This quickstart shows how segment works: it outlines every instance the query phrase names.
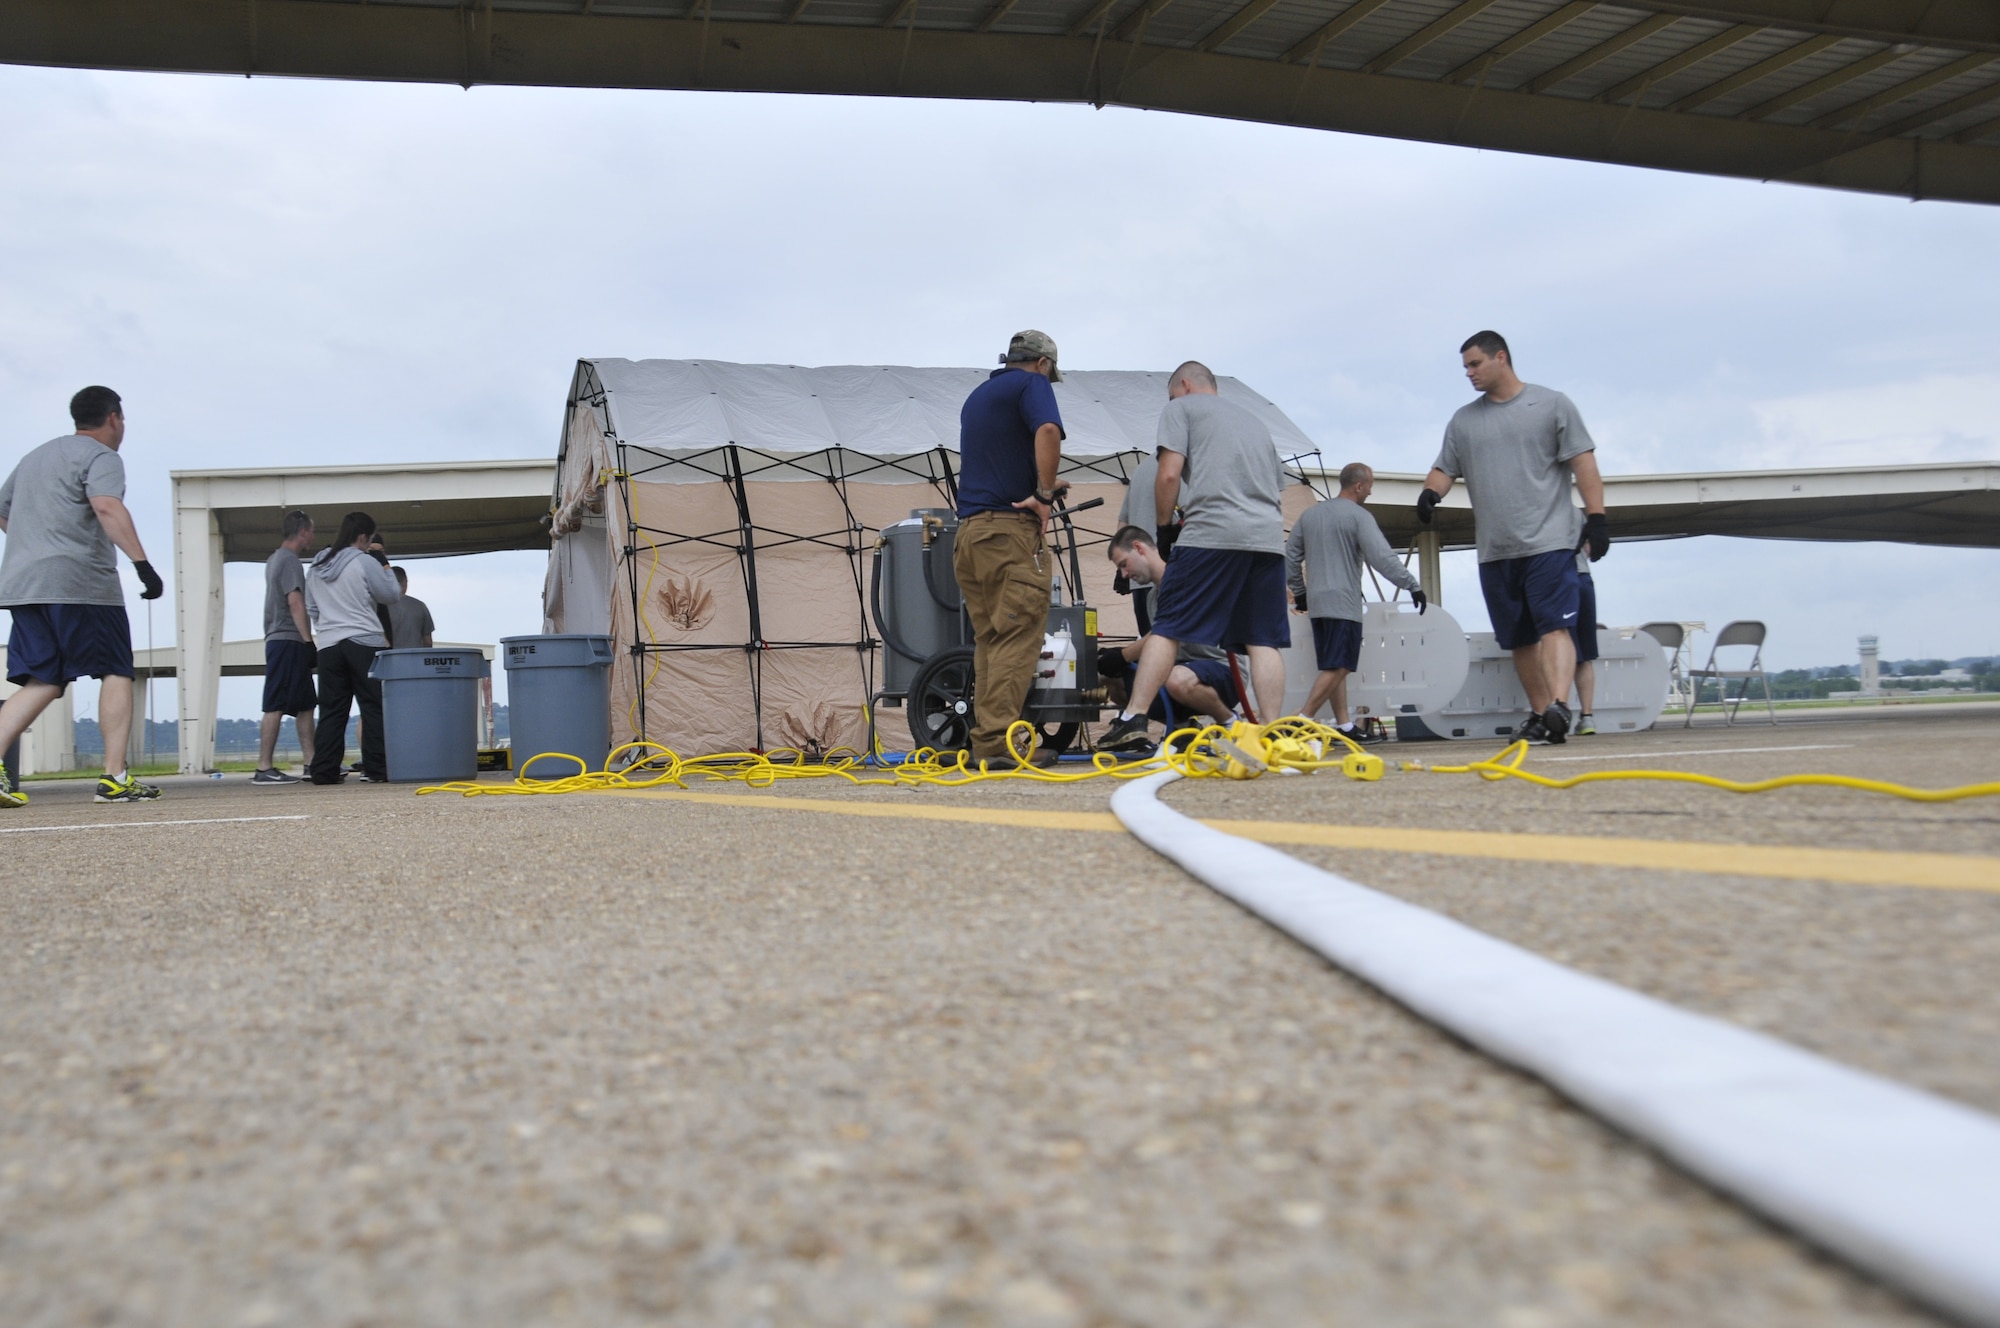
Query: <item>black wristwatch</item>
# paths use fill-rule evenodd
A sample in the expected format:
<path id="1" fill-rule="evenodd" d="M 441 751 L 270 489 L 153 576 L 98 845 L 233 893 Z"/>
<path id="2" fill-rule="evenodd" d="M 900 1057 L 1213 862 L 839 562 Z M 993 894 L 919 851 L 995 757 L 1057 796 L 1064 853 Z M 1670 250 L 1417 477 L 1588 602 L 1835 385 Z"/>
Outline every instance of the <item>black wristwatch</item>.
<path id="1" fill-rule="evenodd" d="M 1046 506 L 1053 506 L 1057 496 L 1053 490 L 1047 490 L 1037 487 L 1034 491 L 1033 495 L 1036 500 Z"/>

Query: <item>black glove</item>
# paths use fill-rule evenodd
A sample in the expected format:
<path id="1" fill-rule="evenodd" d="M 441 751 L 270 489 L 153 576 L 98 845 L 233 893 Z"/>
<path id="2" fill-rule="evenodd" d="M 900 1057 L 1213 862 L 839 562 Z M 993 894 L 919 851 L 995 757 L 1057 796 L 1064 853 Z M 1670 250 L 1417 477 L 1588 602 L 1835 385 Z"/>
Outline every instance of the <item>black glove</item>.
<path id="1" fill-rule="evenodd" d="M 1610 545 L 1607 516 L 1603 513 L 1586 513 L 1584 520 L 1582 546 L 1587 548 L 1590 561 L 1594 562 L 1602 559 L 1608 552 Z"/>
<path id="2" fill-rule="evenodd" d="M 1127 596 L 1131 595 L 1132 588 L 1128 578 L 1122 572 L 1114 575 L 1113 588 L 1115 594 L 1122 596 Z"/>
<path id="3" fill-rule="evenodd" d="M 1293 599 L 1296 610 L 1301 613 L 1308 612 L 1308 604 L 1307 593 L 1303 591 L 1294 592 Z"/>
<path id="4" fill-rule="evenodd" d="M 148 601 L 160 598 L 164 592 L 164 583 L 148 560 L 136 560 L 133 565 L 144 587 L 141 598 Z"/>
<path id="5" fill-rule="evenodd" d="M 1421 616 L 1426 610 L 1428 603 L 1427 595 L 1420 589 L 1410 591 L 1412 603 Z"/>
<path id="6" fill-rule="evenodd" d="M 1441 499 L 1441 495 L 1436 491 L 1426 487 L 1421 490 L 1416 503 L 1416 513 L 1421 524 L 1430 525 L 1433 519 L 1433 510 Z"/>
<path id="7" fill-rule="evenodd" d="M 1128 677 L 1132 670 L 1132 662 L 1126 658 L 1121 648 L 1113 646 L 1099 648 L 1097 667 L 1099 680 L 1105 680 Z"/>
<path id="8" fill-rule="evenodd" d="M 1183 523 L 1176 521 L 1160 524 L 1155 543 L 1163 561 L 1171 562 L 1173 548 L 1183 530 Z"/>
<path id="9" fill-rule="evenodd" d="M 315 643 L 307 642 L 307 648 L 308 652 L 307 663 L 309 669 L 316 669 L 319 651 Z"/>

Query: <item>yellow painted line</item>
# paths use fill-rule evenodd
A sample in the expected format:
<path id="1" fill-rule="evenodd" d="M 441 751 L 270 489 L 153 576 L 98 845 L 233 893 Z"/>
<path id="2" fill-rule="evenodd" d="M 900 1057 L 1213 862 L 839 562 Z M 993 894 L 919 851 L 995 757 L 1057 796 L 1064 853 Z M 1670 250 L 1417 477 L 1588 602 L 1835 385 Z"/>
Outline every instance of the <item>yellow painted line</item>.
<path id="1" fill-rule="evenodd" d="M 1573 836 L 1215 819 L 1204 822 L 1219 830 L 1261 843 L 1593 866 L 2000 893 L 2000 858 L 1963 855 Z M 1122 832 L 1123 827 L 1111 814 L 974 807 L 900 805 L 774 795 L 640 790 L 612 794 L 618 796 L 862 817 L 1096 832 Z"/>

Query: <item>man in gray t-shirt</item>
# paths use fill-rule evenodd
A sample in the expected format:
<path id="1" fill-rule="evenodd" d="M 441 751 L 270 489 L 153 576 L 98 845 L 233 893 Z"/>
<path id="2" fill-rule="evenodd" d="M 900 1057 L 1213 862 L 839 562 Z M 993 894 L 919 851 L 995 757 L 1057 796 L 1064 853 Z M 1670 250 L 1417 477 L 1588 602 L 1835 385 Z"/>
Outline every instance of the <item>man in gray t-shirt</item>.
<path id="1" fill-rule="evenodd" d="M 1299 516 L 1288 538 L 1286 556 L 1288 585 L 1298 611 L 1310 615 L 1319 672 L 1300 713 L 1309 718 L 1330 700 L 1338 728 L 1351 739 L 1360 739 L 1350 717 L 1346 696 L 1346 679 L 1359 666 L 1364 608 L 1360 569 L 1364 561 L 1396 585 L 1409 592 L 1420 615 L 1427 605 L 1419 582 L 1399 560 L 1364 505 L 1372 491 L 1374 474 L 1369 466 L 1354 461 L 1339 472 L 1340 490 L 1332 500 L 1316 503 Z"/>
<path id="2" fill-rule="evenodd" d="M 70 682 L 87 675 L 100 679 L 99 724 L 105 743 L 105 776 L 97 782 L 96 802 L 136 802 L 158 798 L 158 787 L 138 783 L 125 768 L 133 708 L 134 672 L 129 625 L 113 549 L 123 550 L 132 560 L 148 601 L 161 596 L 164 583 L 149 563 L 124 498 L 125 476 L 119 450 L 126 431 L 121 399 L 107 387 L 91 386 L 78 391 L 69 404 L 76 433 L 51 440 L 27 454 L 0 486 L 0 529 L 7 537 L 0 563 L 0 607 L 10 610 L 13 621 L 8 644 L 8 679 L 21 688 L 0 707 L 0 751 L 6 751 Z M 0 807 L 24 805 L 28 799 L 0 776 Z"/>
<path id="3" fill-rule="evenodd" d="M 390 569 L 404 595 L 385 609 L 390 627 L 389 635 L 391 649 L 428 648 L 433 645 L 434 623 L 426 602 L 407 595 L 408 578 L 405 569 L 399 565 Z"/>
<path id="4" fill-rule="evenodd" d="M 1594 445 L 1573 404 L 1561 392 L 1520 381 L 1514 370 L 1508 346 L 1498 332 L 1482 331 L 1463 343 L 1460 356 L 1468 379 L 1482 395 L 1455 413 L 1416 507 L 1419 520 L 1428 525 L 1434 507 L 1458 479 L 1465 479 L 1472 501 L 1482 588 L 1498 644 L 1511 651 L 1534 714 L 1519 735 L 1532 742 L 1563 743 L 1572 724 L 1566 699 L 1577 659 L 1570 631 L 1580 613 L 1575 553 L 1582 546 L 1595 561 L 1610 547 L 1602 481 L 1594 454 Z M 1571 499 L 1572 480 L 1584 503 L 1581 517 Z"/>
<path id="5" fill-rule="evenodd" d="M 1245 408 L 1221 398 L 1213 372 L 1191 360 L 1169 375 L 1169 399 L 1157 433 L 1158 469 L 1154 492 L 1158 549 L 1168 562 L 1156 595 L 1153 623 L 1136 663 L 1131 702 L 1096 744 L 1098 751 L 1134 755 L 1151 749 L 1145 711 L 1173 670 L 1178 646 L 1186 642 L 1246 651 L 1250 657 L 1251 687 L 1263 718 L 1275 718 L 1283 704 L 1284 666 L 1280 651 L 1291 644 L 1284 588 L 1283 464 L 1268 428 Z"/>
<path id="6" fill-rule="evenodd" d="M 304 765 L 309 770 L 314 754 L 314 711 L 318 702 L 314 681 L 316 651 L 306 606 L 303 555 L 311 550 L 316 532 L 310 516 L 300 509 L 287 512 L 281 520 L 281 545 L 266 559 L 264 612 L 265 678 L 258 767 L 250 781 L 258 786 L 301 783 L 300 778 L 277 770 L 273 762 L 284 716 L 292 715 Z"/>

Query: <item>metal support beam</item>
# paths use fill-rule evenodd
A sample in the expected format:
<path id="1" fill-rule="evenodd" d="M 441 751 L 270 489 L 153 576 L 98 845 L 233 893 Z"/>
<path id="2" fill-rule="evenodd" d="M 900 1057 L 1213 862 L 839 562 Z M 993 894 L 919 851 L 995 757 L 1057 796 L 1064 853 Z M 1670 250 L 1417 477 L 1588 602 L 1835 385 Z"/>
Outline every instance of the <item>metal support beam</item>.
<path id="1" fill-rule="evenodd" d="M 1465 0 L 1461 4 L 1367 63 L 1361 72 L 1371 74 L 1385 72 L 1424 49 L 1493 5 L 1498 0 Z"/>
<path id="2" fill-rule="evenodd" d="M 1333 40 L 1381 8 L 1389 0 L 1355 0 L 1354 4 L 1332 20 L 1286 50 L 1280 58 L 1280 63 L 1292 63 L 1302 58 L 1310 57 L 1326 43 Z"/>
<path id="3" fill-rule="evenodd" d="M 1811 100 L 1886 66 L 1906 58 L 1913 52 L 1899 47 L 1890 47 L 1853 62 L 1799 87 L 1773 97 L 1740 113 L 1736 118 L 1743 120 L 1762 120 L 1791 107 Z"/>
<path id="4" fill-rule="evenodd" d="M 1655 65 L 1599 94 L 1594 100 L 1617 105 L 1627 97 L 1731 48 L 1761 31 L 1758 26 L 1740 25 L 1725 30 Z"/>
<path id="5" fill-rule="evenodd" d="M 1522 90 L 1530 94 L 1536 94 L 1560 85 L 1635 44 L 1659 33 L 1681 21 L 1678 15 L 1655 15 L 1634 24 L 1623 32 L 1598 44 L 1528 82 Z"/>
<path id="6" fill-rule="evenodd" d="M 1830 129 L 1864 119 L 1875 112 L 1907 100 L 1932 87 L 1992 63 L 1996 58 L 1994 54 L 1977 53 L 1966 56 L 1862 100 L 1820 117 L 1811 123 L 1813 129 Z"/>
<path id="7" fill-rule="evenodd" d="M 1560 29 L 1595 7 L 1597 0 L 1571 0 L 1571 2 L 1518 33 L 1445 74 L 1441 81 L 1454 84 L 1463 82 Z"/>
<path id="8" fill-rule="evenodd" d="M 1232 15 L 1206 35 L 1197 45 L 1197 49 L 1206 52 L 1217 50 L 1238 34 L 1260 19 L 1278 4 L 1281 0 L 1251 0 Z"/>
<path id="9" fill-rule="evenodd" d="M 1682 97 L 1667 108 L 1676 112 L 1690 111 L 1778 73 L 1789 67 L 1847 39 L 1836 36 L 1823 35 L 1810 38 L 1792 47 Z"/>

